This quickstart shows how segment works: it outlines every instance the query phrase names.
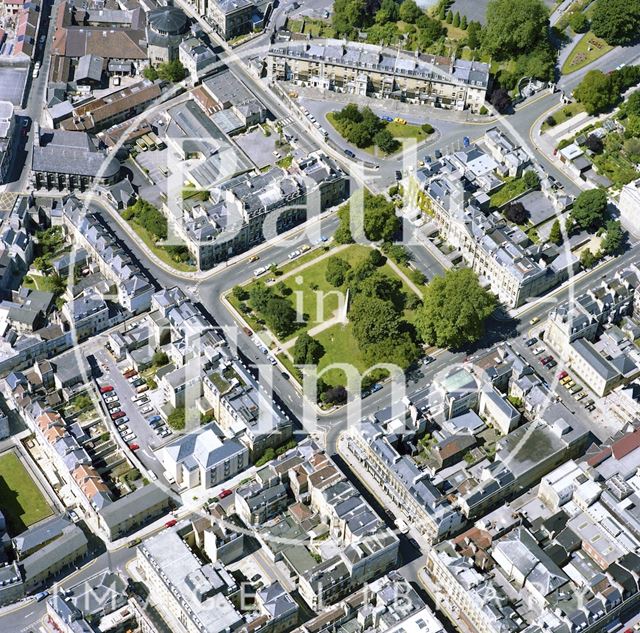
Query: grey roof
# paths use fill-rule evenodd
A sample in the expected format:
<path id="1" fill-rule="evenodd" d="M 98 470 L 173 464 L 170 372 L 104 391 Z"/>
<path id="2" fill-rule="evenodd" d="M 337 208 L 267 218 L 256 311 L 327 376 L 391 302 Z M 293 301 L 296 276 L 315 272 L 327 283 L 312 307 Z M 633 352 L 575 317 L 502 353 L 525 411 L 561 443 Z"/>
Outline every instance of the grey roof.
<path id="1" fill-rule="evenodd" d="M 576 340 L 571 344 L 574 349 L 602 379 L 609 380 L 615 378 L 619 373 L 617 369 L 607 360 L 598 353 L 589 342 L 581 338 Z"/>
<path id="2" fill-rule="evenodd" d="M 64 529 L 72 523 L 64 517 L 53 517 L 32 527 L 31 527 L 13 539 L 14 548 L 19 556 L 25 552 L 33 550 L 53 539 L 61 534 Z"/>
<path id="3" fill-rule="evenodd" d="M 84 55 L 79 59 L 74 78 L 77 81 L 88 79 L 98 82 L 101 80 L 104 63 L 104 58 L 96 55 Z"/>
<path id="4" fill-rule="evenodd" d="M 101 512 L 101 516 L 106 525 L 112 529 L 125 522 L 135 516 L 142 516 L 152 508 L 163 503 L 167 504 L 169 500 L 167 493 L 158 486 L 152 483 L 142 487 L 127 495 L 107 505 Z"/>
<path id="5" fill-rule="evenodd" d="M 188 25 L 188 20 L 186 15 L 180 8 L 171 6 L 165 6 L 151 10 L 147 16 L 149 26 L 155 31 L 163 35 L 178 35 L 186 32 Z"/>
<path id="6" fill-rule="evenodd" d="M 298 606 L 294 599 L 289 595 L 277 580 L 270 585 L 259 592 L 260 599 L 265 609 L 272 620 L 276 620 L 287 617 L 298 610 Z"/>
<path id="7" fill-rule="evenodd" d="M 83 531 L 76 524 L 71 524 L 65 528 L 59 538 L 44 546 L 34 553 L 25 558 L 21 563 L 27 582 L 31 579 L 46 574 L 47 570 L 55 566 L 61 561 L 67 559 L 74 554 L 81 555 L 88 545 L 87 539 Z"/>
<path id="8" fill-rule="evenodd" d="M 118 160 L 105 152 L 97 150 L 86 133 L 72 131 L 40 129 L 38 143 L 34 144 L 32 156 L 32 168 L 35 172 L 60 173 L 82 176 L 109 178 L 113 177 L 120 171 L 120 164 Z"/>

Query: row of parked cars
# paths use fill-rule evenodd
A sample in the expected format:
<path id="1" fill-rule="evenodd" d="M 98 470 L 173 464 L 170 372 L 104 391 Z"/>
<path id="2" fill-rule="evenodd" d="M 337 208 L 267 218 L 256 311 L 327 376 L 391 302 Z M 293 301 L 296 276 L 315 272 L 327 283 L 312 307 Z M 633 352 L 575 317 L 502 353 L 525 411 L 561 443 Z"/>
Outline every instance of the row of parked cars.
<path id="1" fill-rule="evenodd" d="M 136 434 L 128 427 L 129 419 L 124 410 L 122 410 L 120 401 L 117 393 L 112 385 L 105 385 L 99 388 L 109 414 L 123 440 L 128 443 L 130 450 L 136 450 L 140 447 L 132 441 L 136 439 Z"/>
<path id="2" fill-rule="evenodd" d="M 133 401 L 139 408 L 140 413 L 144 416 L 146 421 L 160 438 L 165 438 L 172 434 L 172 431 L 164 424 L 154 408 L 150 403 L 150 399 L 145 393 L 148 389 L 146 382 L 141 378 L 136 370 L 132 368 L 126 368 L 122 375 L 136 388 L 137 396 L 133 398 Z M 138 385 L 139 381 L 144 382 L 144 385 Z"/>
<path id="3" fill-rule="evenodd" d="M 565 370 L 561 370 L 556 376 L 562 386 L 567 389 L 576 401 L 580 401 L 587 398 L 587 394 L 582 385 L 578 384 Z M 533 349 L 533 353 L 540 358 L 540 363 L 547 369 L 554 369 L 558 364 L 552 355 L 545 355 L 545 346 L 539 345 Z M 583 403 L 588 411 L 593 411 L 595 407 L 594 399 L 588 399 Z M 531 347 L 538 342 L 537 338 L 533 337 L 526 341 L 526 346 Z"/>

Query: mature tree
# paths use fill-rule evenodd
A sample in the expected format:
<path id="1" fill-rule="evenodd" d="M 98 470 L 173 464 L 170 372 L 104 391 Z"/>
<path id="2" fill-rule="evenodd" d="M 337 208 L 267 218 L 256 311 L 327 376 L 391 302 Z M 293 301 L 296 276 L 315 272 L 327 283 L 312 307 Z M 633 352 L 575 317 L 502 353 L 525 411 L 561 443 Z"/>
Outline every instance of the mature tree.
<path id="1" fill-rule="evenodd" d="M 640 33 L 640 0 L 607 0 L 596 2 L 591 21 L 591 29 L 595 35 L 603 39 L 610 45 L 626 45 L 636 40 Z"/>
<path id="2" fill-rule="evenodd" d="M 396 22 L 399 16 L 398 5 L 394 0 L 382 0 L 379 8 L 375 15 L 375 20 L 377 24 L 384 25 L 391 22 Z"/>
<path id="3" fill-rule="evenodd" d="M 293 359 L 296 364 L 301 364 L 313 365 L 317 364 L 325 352 L 325 350 L 321 343 L 305 332 L 298 336 L 294 345 L 292 352 Z"/>
<path id="4" fill-rule="evenodd" d="M 405 329 L 395 336 L 386 338 L 376 343 L 366 346 L 363 351 L 364 358 L 369 363 L 373 364 L 379 362 L 383 359 L 386 362 L 394 364 L 405 370 L 420 357 L 420 348 L 414 339 L 409 329 Z"/>
<path id="5" fill-rule="evenodd" d="M 254 309 L 259 312 L 264 312 L 268 302 L 273 296 L 272 290 L 263 283 L 257 283 L 250 288 L 249 295 L 249 301 Z"/>
<path id="6" fill-rule="evenodd" d="M 458 28 L 460 27 L 460 16 L 459 12 L 456 12 L 453 19 L 452 23 L 453 27 Z"/>
<path id="7" fill-rule="evenodd" d="M 368 18 L 366 8 L 366 4 L 365 0 L 335 0 L 333 5 L 332 24 L 337 34 L 342 35 L 349 35 L 357 29 L 365 26 Z"/>
<path id="8" fill-rule="evenodd" d="M 628 116 L 632 116 L 630 115 L 640 116 L 640 91 L 635 91 L 628 97 L 626 101 L 622 107 Z"/>
<path id="9" fill-rule="evenodd" d="M 367 194 L 364 201 L 364 232 L 367 239 L 374 241 L 391 241 L 394 236 L 399 230 L 401 226 L 401 222 L 396 214 L 394 205 L 382 195 L 378 195 L 374 196 Z"/>
<path id="10" fill-rule="evenodd" d="M 373 142 L 380 150 L 386 154 L 390 154 L 397 150 L 399 146 L 399 142 L 396 140 L 388 129 L 383 128 L 374 135 Z"/>
<path id="11" fill-rule="evenodd" d="M 452 24 L 454 17 L 453 12 L 450 10 L 448 10 L 446 16 L 446 21 L 448 24 Z"/>
<path id="12" fill-rule="evenodd" d="M 497 59 L 504 59 L 530 53 L 547 40 L 547 34 L 549 23 L 549 16 L 548 11 L 541 0 L 490 0 L 486 13 L 486 24 L 483 35 L 483 47 Z"/>
<path id="13" fill-rule="evenodd" d="M 537 175 L 535 171 L 531 170 L 527 170 L 524 174 L 523 179 L 526 186 L 531 189 L 538 187 L 540 180 L 539 176 Z"/>
<path id="14" fill-rule="evenodd" d="M 446 19 L 447 10 L 447 6 L 445 2 L 440 3 L 439 15 L 438 16 L 441 21 L 442 19 L 442 21 Z"/>
<path id="15" fill-rule="evenodd" d="M 576 33 L 585 33 L 589 30 L 590 26 L 589 20 L 585 14 L 581 12 L 578 12 L 570 17 L 569 23 L 572 30 Z"/>
<path id="16" fill-rule="evenodd" d="M 337 214 L 339 219 L 339 223 L 335 233 L 334 234 L 334 241 L 339 244 L 349 244 L 354 242 L 350 227 L 350 215 L 349 202 L 340 207 Z"/>
<path id="17" fill-rule="evenodd" d="M 611 220 L 606 223 L 606 232 L 600 247 L 604 255 L 612 255 L 620 252 L 624 244 L 626 238 L 626 234 L 618 220 Z"/>
<path id="18" fill-rule="evenodd" d="M 380 251 L 374 248 L 369 253 L 367 258 L 374 266 L 379 267 L 383 266 L 386 262 L 386 258 Z"/>
<path id="19" fill-rule="evenodd" d="M 632 162 L 636 163 L 640 163 L 640 138 L 630 138 L 625 141 L 624 146 L 624 151 L 626 155 Z"/>
<path id="20" fill-rule="evenodd" d="M 599 154 L 603 152 L 604 146 L 602 140 L 598 137 L 592 134 L 587 137 L 586 142 L 586 148 L 595 154 Z"/>
<path id="21" fill-rule="evenodd" d="M 240 301 L 246 301 L 249 297 L 249 293 L 244 287 L 240 286 L 234 286 L 232 290 L 233 297 Z"/>
<path id="22" fill-rule="evenodd" d="M 512 76 L 511 83 L 514 88 L 518 79 L 524 76 L 550 81 L 554 79 L 555 68 L 557 53 L 549 43 L 545 42 L 529 53 L 518 56 L 516 63 L 515 70 Z"/>
<path id="23" fill-rule="evenodd" d="M 586 111 L 590 114 L 597 114 L 610 109 L 616 104 L 620 96 L 614 87 L 610 76 L 599 70 L 592 70 L 588 72 L 574 91 L 574 97 L 585 106 Z"/>
<path id="24" fill-rule="evenodd" d="M 386 275 L 383 272 L 377 271 L 360 282 L 357 286 L 357 290 L 358 294 L 383 300 L 392 303 L 398 313 L 403 310 L 406 298 L 402 288 L 402 282 L 397 278 Z"/>
<path id="25" fill-rule="evenodd" d="M 346 389 L 342 386 L 334 386 L 336 387 L 331 387 L 321 393 L 320 399 L 324 404 L 338 405 L 346 403 L 348 394 Z"/>
<path id="26" fill-rule="evenodd" d="M 263 311 L 263 315 L 271 330 L 275 332 L 278 336 L 286 335 L 292 332 L 295 328 L 297 324 L 296 322 L 297 314 L 290 302 L 285 298 L 277 296 L 272 296 L 268 301 Z"/>
<path id="27" fill-rule="evenodd" d="M 603 225 L 606 218 L 607 198 L 606 192 L 601 189 L 594 189 L 581 192 L 575 200 L 573 208 L 570 215 L 580 228 L 589 232 L 593 232 Z"/>
<path id="28" fill-rule="evenodd" d="M 164 81 L 175 83 L 183 80 L 187 76 L 187 71 L 179 60 L 173 60 L 173 61 L 161 63 L 158 67 L 157 70 L 158 77 Z"/>
<path id="29" fill-rule="evenodd" d="M 416 320 L 416 326 L 419 334 L 427 344 L 450 348 L 461 348 L 480 339 L 484 333 L 485 322 L 497 305 L 495 296 L 480 286 L 477 276 L 472 270 L 465 268 L 458 270 L 448 270 L 443 277 L 437 276 L 426 286 L 423 298 L 423 307 L 419 310 Z"/>
<path id="30" fill-rule="evenodd" d="M 504 212 L 505 217 L 512 222 L 520 225 L 524 224 L 528 221 L 529 215 L 523 204 L 519 202 L 510 203 L 505 209 Z"/>
<path id="31" fill-rule="evenodd" d="M 159 76 L 157 71 L 152 65 L 148 65 L 143 71 L 143 74 L 144 78 L 149 79 L 147 80 L 153 81 L 157 80 Z"/>
<path id="32" fill-rule="evenodd" d="M 349 283 L 355 285 L 356 287 L 360 285 L 362 281 L 373 275 L 377 272 L 377 267 L 372 261 L 367 258 L 356 264 L 350 272 L 348 278 Z"/>
<path id="33" fill-rule="evenodd" d="M 51 264 L 48 257 L 41 256 L 34 259 L 33 264 L 34 268 L 39 271 L 43 273 L 47 273 L 51 268 Z"/>
<path id="34" fill-rule="evenodd" d="M 345 283 L 348 274 L 351 269 L 351 265 L 344 259 L 337 256 L 332 256 L 327 261 L 327 265 L 325 273 L 325 278 L 328 283 L 335 287 L 340 287 Z"/>
<path id="35" fill-rule="evenodd" d="M 471 21 L 468 26 L 467 31 L 467 38 L 466 42 L 469 47 L 474 50 L 480 47 L 481 43 L 482 33 L 482 27 L 480 23 L 476 21 Z"/>
<path id="36" fill-rule="evenodd" d="M 416 22 L 423 12 L 416 4 L 415 0 L 403 0 L 399 8 L 399 15 L 401 20 L 408 23 L 412 24 Z"/>
<path id="37" fill-rule="evenodd" d="M 576 222 L 574 218 L 570 215 L 565 218 L 564 228 L 566 236 L 569 237 L 575 232 L 576 228 Z"/>
<path id="38" fill-rule="evenodd" d="M 468 20 L 466 16 L 467 15 L 463 15 L 461 19 L 460 26 L 460 27 L 462 30 L 466 30 L 468 27 Z"/>
<path id="39" fill-rule="evenodd" d="M 560 223 L 558 219 L 556 219 L 553 224 L 549 236 L 549 241 L 556 245 L 560 245 L 563 241 L 563 237 L 561 228 Z"/>
<path id="40" fill-rule="evenodd" d="M 583 268 L 588 269 L 594 266 L 597 260 L 596 256 L 592 252 L 590 249 L 586 248 L 581 251 L 580 258 L 580 262 Z"/>
<path id="41" fill-rule="evenodd" d="M 490 102 L 496 109 L 500 113 L 505 113 L 510 110 L 512 105 L 512 101 L 507 90 L 503 88 L 496 88 L 492 93 L 490 98 Z"/>
<path id="42" fill-rule="evenodd" d="M 401 330 L 401 320 L 398 312 L 391 302 L 382 299 L 378 297 L 359 294 L 353 299 L 349 312 L 349 318 L 354 336 L 361 348 L 378 343 L 386 339 L 398 336 Z"/>
<path id="43" fill-rule="evenodd" d="M 418 44 L 419 48 L 424 49 L 428 48 L 434 43 L 446 36 L 446 30 L 440 21 L 429 18 L 425 13 L 419 19 L 417 23 L 420 29 L 418 35 Z"/>

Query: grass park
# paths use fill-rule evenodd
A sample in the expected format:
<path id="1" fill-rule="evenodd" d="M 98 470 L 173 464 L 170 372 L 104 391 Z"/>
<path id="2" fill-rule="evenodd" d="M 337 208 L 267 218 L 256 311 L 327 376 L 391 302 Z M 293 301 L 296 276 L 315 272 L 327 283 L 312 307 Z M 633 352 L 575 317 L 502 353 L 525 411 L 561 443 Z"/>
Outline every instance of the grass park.
<path id="1" fill-rule="evenodd" d="M 53 514 L 52 510 L 40 490 L 14 452 L 8 452 L 0 456 L 0 509 L 4 513 L 10 536 L 16 536 L 32 525 Z"/>
<path id="2" fill-rule="evenodd" d="M 597 37 L 590 30 L 578 42 L 567 58 L 562 66 L 561 71 L 562 75 L 567 75 L 577 71 L 583 68 L 612 50 L 613 46 L 608 45 L 605 41 Z"/>
<path id="3" fill-rule="evenodd" d="M 368 368 L 351 329 L 351 324 L 342 322 L 337 318 L 340 301 L 336 288 L 327 281 L 326 275 L 329 258 L 334 255 L 346 260 L 354 267 L 366 260 L 373 249 L 365 245 L 353 244 L 347 246 L 327 247 L 311 251 L 275 270 L 268 271 L 261 279 L 253 280 L 242 287 L 248 293 L 261 283 L 273 288 L 278 295 L 287 299 L 295 307 L 300 306 L 305 320 L 288 334 L 277 341 L 274 349 L 279 359 L 292 375 L 299 379 L 299 372 L 294 366 L 290 352 L 297 337 L 306 331 L 321 343 L 325 351 L 317 366 L 320 371 L 332 363 L 349 362 L 362 373 Z M 256 333 L 268 331 L 262 314 L 252 308 L 250 299 L 240 300 L 230 292 L 226 298 Z M 402 292 L 408 296 L 415 294 L 404 276 L 404 270 L 399 276 L 388 261 L 378 269 L 381 273 L 393 279 L 399 279 L 402 285 Z M 322 378 L 329 386 L 345 385 L 345 375 L 339 370 L 331 370 Z M 405 319 L 411 323 L 415 317 L 415 310 L 406 309 L 403 313 Z M 319 305 L 319 293 L 324 293 L 322 305 Z M 345 293 L 349 286 L 339 289 Z"/>

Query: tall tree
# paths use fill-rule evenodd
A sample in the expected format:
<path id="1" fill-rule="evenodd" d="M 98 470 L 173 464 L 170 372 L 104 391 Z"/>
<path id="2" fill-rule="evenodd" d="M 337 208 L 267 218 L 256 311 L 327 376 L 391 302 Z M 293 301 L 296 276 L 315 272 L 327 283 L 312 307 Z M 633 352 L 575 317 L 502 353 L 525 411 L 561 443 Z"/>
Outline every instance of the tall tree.
<path id="1" fill-rule="evenodd" d="M 585 106 L 586 111 L 591 115 L 600 113 L 610 109 L 616 104 L 620 97 L 619 93 L 614 86 L 610 76 L 599 70 L 590 70 L 584 77 L 574 91 L 574 98 Z"/>
<path id="2" fill-rule="evenodd" d="M 549 24 L 549 13 L 544 4 L 539 0 L 490 0 L 486 13 L 486 24 L 483 35 L 483 46 L 491 54 L 498 59 L 504 59 L 524 53 L 530 53 L 547 40 Z"/>
<path id="3" fill-rule="evenodd" d="M 479 340 L 484 333 L 485 322 L 497 305 L 495 296 L 480 286 L 477 275 L 469 269 L 448 270 L 443 277 L 436 277 L 426 286 L 423 299 L 423 307 L 419 310 L 416 321 L 416 325 L 418 332 L 427 344 L 456 349 Z"/>
<path id="4" fill-rule="evenodd" d="M 563 240 L 562 232 L 559 220 L 556 219 L 553 224 L 549 236 L 549 241 L 554 244 L 558 245 L 562 244 Z"/>
<path id="5" fill-rule="evenodd" d="M 591 28 L 594 34 L 603 39 L 610 45 L 626 45 L 638 39 L 640 32 L 640 0 L 599 0 L 595 4 L 591 22 Z"/>
<path id="6" fill-rule="evenodd" d="M 303 364 L 312 365 L 317 364 L 326 351 L 320 342 L 310 336 L 308 333 L 304 332 L 296 340 L 292 352 L 293 359 L 296 364 Z"/>
<path id="7" fill-rule="evenodd" d="M 611 255 L 619 253 L 624 245 L 626 234 L 618 220 L 611 220 L 606 223 L 606 232 L 601 244 L 601 249 L 604 254 Z"/>
<path id="8" fill-rule="evenodd" d="M 603 226 L 606 217 L 607 201 L 607 196 L 605 191 L 601 189 L 592 189 L 580 193 L 574 202 L 573 208 L 571 212 L 571 217 L 581 229 L 592 232 Z"/>

